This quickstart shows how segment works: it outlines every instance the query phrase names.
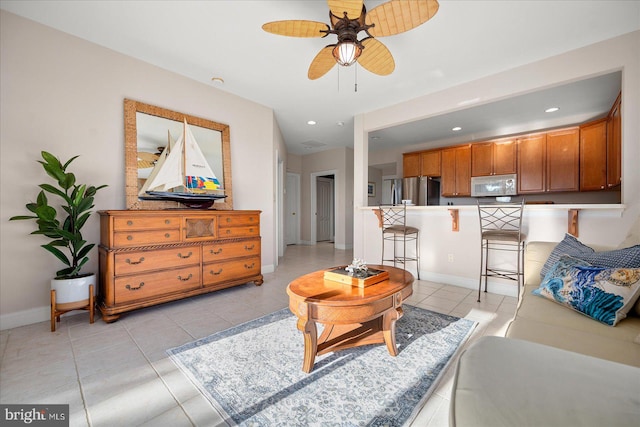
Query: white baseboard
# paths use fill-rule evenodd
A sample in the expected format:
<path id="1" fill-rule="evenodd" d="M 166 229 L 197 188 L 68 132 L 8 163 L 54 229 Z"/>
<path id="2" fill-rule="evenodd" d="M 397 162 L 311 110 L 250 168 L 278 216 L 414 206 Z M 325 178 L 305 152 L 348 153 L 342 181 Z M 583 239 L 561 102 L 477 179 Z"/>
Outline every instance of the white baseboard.
<path id="1" fill-rule="evenodd" d="M 5 330 L 50 320 L 50 315 L 51 311 L 49 306 L 34 308 L 13 313 L 0 315 L 0 330 Z"/>

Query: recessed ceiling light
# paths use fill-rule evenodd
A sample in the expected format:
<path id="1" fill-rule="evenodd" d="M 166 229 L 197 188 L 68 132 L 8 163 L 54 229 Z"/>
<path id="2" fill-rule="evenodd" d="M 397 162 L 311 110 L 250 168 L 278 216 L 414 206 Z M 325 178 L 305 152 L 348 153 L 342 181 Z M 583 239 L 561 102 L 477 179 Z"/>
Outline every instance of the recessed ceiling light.
<path id="1" fill-rule="evenodd" d="M 312 120 L 310 120 L 306 123 L 309 125 L 315 125 L 316 123 L 316 121 Z"/>
<path id="2" fill-rule="evenodd" d="M 455 132 L 462 130 L 462 127 L 456 126 L 457 127 L 453 127 L 452 130 L 453 131 L 457 131 Z"/>
<path id="3" fill-rule="evenodd" d="M 222 85 L 224 84 L 224 80 L 220 77 L 214 77 L 211 79 L 214 84 L 218 85 Z"/>
<path id="4" fill-rule="evenodd" d="M 338 126 L 344 126 L 345 123 L 343 121 L 339 121 L 335 124 Z"/>
<path id="5" fill-rule="evenodd" d="M 371 136 L 371 140 L 378 140 L 381 138 L 378 136 L 373 135 L 375 136 Z"/>
<path id="6" fill-rule="evenodd" d="M 552 107 L 547 109 L 544 111 L 547 113 L 555 112 L 559 110 L 559 107 Z"/>

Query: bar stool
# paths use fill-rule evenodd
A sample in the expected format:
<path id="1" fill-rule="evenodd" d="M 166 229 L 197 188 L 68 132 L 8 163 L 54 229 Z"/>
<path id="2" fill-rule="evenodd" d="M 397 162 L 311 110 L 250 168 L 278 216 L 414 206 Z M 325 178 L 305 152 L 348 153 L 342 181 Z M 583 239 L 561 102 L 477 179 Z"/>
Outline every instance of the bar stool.
<path id="1" fill-rule="evenodd" d="M 478 209 L 480 222 L 481 240 L 481 252 L 480 273 L 478 295 L 478 303 L 480 299 L 483 277 L 484 279 L 484 292 L 487 292 L 487 277 L 495 277 L 517 281 L 518 287 L 518 298 L 520 293 L 520 288 L 523 281 L 524 248 L 526 235 L 522 231 L 522 217 L 524 205 L 524 200 L 519 204 L 481 204 L 478 200 Z M 499 251 L 516 252 L 517 258 L 515 270 L 489 266 L 489 251 Z"/>
<path id="2" fill-rule="evenodd" d="M 407 262 L 416 262 L 417 276 L 418 280 L 420 279 L 419 272 L 419 228 L 406 225 L 406 205 L 392 206 L 379 206 L 379 211 L 381 215 L 382 237 L 382 264 L 384 265 L 385 261 L 392 262 L 395 268 L 399 262 L 404 267 Z M 393 255 L 389 258 L 385 258 L 385 242 L 392 242 L 393 248 Z M 411 242 L 415 243 L 415 257 L 407 256 L 407 242 Z M 402 254 L 397 254 L 397 244 L 402 243 Z"/>

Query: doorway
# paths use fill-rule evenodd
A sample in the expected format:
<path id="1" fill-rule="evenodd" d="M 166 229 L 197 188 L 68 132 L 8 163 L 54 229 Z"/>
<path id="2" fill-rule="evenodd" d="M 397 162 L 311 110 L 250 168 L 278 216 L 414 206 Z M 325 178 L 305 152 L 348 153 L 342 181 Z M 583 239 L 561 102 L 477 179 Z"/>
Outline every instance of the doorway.
<path id="1" fill-rule="evenodd" d="M 330 170 L 310 174 L 311 192 L 310 196 L 311 208 L 310 228 L 311 234 L 311 239 L 310 244 L 315 244 L 319 241 L 335 243 L 335 214 L 336 204 L 335 200 L 336 194 L 336 170 Z"/>
<path id="2" fill-rule="evenodd" d="M 285 245 L 291 245 L 298 244 L 300 240 L 300 175 L 295 173 L 287 173 L 286 180 L 286 184 L 285 197 L 286 201 L 285 230 Z"/>
<path id="3" fill-rule="evenodd" d="M 321 176 L 316 178 L 316 204 L 317 214 L 316 219 L 316 242 L 334 241 L 335 230 L 334 221 L 334 179 L 332 174 L 328 176 Z"/>

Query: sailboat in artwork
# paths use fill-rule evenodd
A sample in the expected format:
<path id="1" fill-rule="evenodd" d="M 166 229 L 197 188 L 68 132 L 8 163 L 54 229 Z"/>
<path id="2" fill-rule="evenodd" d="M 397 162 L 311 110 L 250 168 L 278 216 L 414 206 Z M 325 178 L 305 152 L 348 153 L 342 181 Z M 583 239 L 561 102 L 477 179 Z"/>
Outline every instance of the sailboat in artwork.
<path id="1" fill-rule="evenodd" d="M 225 198 L 224 190 L 208 163 L 187 123 L 184 118 L 183 132 L 173 145 L 170 136 L 168 146 L 159 156 L 155 166 L 139 193 L 140 198 L 146 200 L 164 200 L 180 202 L 190 207 L 209 208 L 216 200 Z"/>

